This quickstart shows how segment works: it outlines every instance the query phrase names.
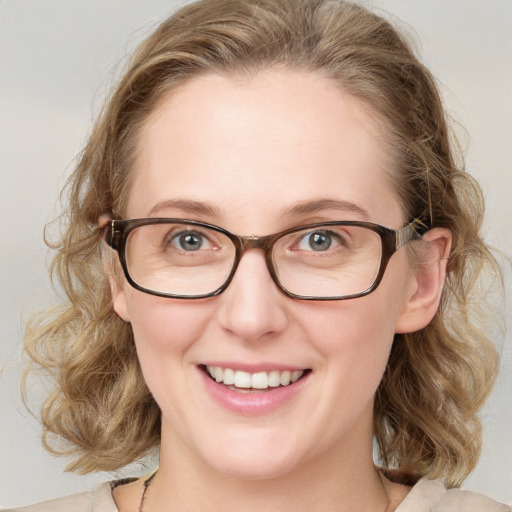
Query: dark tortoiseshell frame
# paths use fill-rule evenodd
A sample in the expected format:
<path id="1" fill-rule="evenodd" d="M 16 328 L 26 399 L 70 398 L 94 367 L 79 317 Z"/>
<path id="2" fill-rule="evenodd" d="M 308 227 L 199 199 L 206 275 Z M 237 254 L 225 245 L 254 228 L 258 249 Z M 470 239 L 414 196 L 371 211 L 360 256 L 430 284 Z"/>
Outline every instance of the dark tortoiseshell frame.
<path id="1" fill-rule="evenodd" d="M 266 264 L 272 279 L 283 293 L 292 298 L 303 300 L 345 300 L 367 295 L 376 289 L 381 281 L 390 258 L 401 247 L 410 241 L 419 239 L 427 231 L 428 226 L 417 218 L 413 220 L 401 229 L 395 230 L 373 223 L 361 221 L 334 221 L 311 224 L 297 227 L 266 236 L 238 236 L 218 226 L 194 220 L 167 218 L 142 218 L 125 220 L 111 220 L 102 228 L 105 242 L 117 252 L 126 279 L 135 289 L 152 295 L 170 298 L 185 299 L 199 299 L 217 296 L 223 292 L 229 285 L 234 276 L 240 261 L 245 251 L 249 249 L 259 249 L 264 252 Z M 180 295 L 163 293 L 147 289 L 137 284 L 131 277 L 128 270 L 125 254 L 126 244 L 129 233 L 140 226 L 165 223 L 176 223 L 207 228 L 221 233 L 230 239 L 234 245 L 236 250 L 235 257 L 231 271 L 223 284 L 211 293 L 199 295 Z M 297 295 L 290 292 L 280 283 L 273 264 L 271 255 L 274 244 L 281 238 L 289 234 L 306 229 L 326 228 L 330 226 L 356 226 L 368 229 L 376 233 L 380 236 L 382 244 L 381 260 L 379 270 L 373 283 L 367 289 L 355 294 L 330 297 Z"/>

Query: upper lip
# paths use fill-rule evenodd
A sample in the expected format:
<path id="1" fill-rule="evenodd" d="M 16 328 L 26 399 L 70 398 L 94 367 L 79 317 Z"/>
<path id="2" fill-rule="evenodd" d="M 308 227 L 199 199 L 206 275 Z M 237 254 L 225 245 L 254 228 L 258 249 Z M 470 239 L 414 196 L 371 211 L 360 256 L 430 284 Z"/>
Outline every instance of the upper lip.
<path id="1" fill-rule="evenodd" d="M 222 361 L 212 361 L 203 362 L 200 366 L 213 366 L 247 372 L 252 374 L 261 372 L 280 371 L 289 371 L 306 370 L 307 367 L 278 363 L 263 362 L 261 363 L 254 363 Z"/>

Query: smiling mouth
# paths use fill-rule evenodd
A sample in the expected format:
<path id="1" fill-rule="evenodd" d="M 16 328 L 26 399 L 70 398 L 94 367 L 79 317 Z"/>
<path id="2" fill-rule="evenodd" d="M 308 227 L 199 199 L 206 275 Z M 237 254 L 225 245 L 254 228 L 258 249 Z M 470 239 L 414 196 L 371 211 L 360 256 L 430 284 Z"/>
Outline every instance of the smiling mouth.
<path id="1" fill-rule="evenodd" d="M 202 365 L 203 369 L 210 378 L 219 384 L 223 384 L 230 389 L 239 392 L 259 392 L 292 385 L 309 373 L 310 369 L 290 371 L 284 371 L 274 370 L 267 372 L 261 372 L 253 373 L 216 366 L 206 365 Z"/>

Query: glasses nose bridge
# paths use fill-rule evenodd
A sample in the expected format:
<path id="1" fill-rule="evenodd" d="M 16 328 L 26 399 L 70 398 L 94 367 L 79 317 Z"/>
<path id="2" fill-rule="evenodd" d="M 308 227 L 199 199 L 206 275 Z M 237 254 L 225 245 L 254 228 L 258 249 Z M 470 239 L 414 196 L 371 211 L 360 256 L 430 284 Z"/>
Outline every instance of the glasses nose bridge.
<path id="1" fill-rule="evenodd" d="M 272 279 L 277 283 L 276 278 L 275 269 L 274 271 L 271 255 L 271 250 L 276 235 L 272 235 L 260 236 L 252 235 L 250 236 L 237 236 L 239 247 L 237 260 L 235 266 L 235 270 L 246 251 L 253 249 L 257 249 L 262 251 L 267 268 Z"/>
<path id="2" fill-rule="evenodd" d="M 241 252 L 242 254 L 246 251 L 250 249 L 263 249 L 263 239 L 266 237 L 261 237 L 252 235 L 250 236 L 240 236 L 238 237 L 241 247 Z"/>
<path id="3" fill-rule="evenodd" d="M 274 235 L 259 236 L 253 235 L 249 236 L 238 236 L 239 245 L 240 249 L 240 259 L 245 252 L 251 249 L 258 249 L 263 251 L 266 259 L 272 246 L 273 241 L 275 237 Z"/>

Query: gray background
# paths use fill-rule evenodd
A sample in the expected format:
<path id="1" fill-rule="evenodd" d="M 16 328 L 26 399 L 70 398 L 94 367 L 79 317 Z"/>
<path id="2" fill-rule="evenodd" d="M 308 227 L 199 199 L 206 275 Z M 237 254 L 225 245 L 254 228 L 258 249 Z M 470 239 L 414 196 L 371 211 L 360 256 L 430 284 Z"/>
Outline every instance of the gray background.
<path id="1" fill-rule="evenodd" d="M 0 507 L 21 505 L 89 488 L 97 482 L 113 476 L 104 474 L 82 477 L 63 473 L 64 461 L 56 460 L 45 454 L 40 447 L 38 422 L 25 411 L 19 395 L 21 333 L 24 317 L 53 301 L 46 273 L 46 251 L 42 241 L 43 225 L 58 212 L 58 193 L 115 73 L 116 67 L 153 25 L 179 3 L 167 0 L 0 0 L 0 318 Z M 485 229 L 488 240 L 508 254 L 512 254 L 511 220 L 512 171 L 510 154 L 512 137 L 512 0 L 374 0 L 371 5 L 390 12 L 414 28 L 414 35 L 423 58 L 443 85 L 443 93 L 451 115 L 468 130 L 458 129 L 467 153 L 468 167 L 481 183 L 487 199 L 488 213 Z M 484 411 L 484 448 L 480 464 L 464 485 L 512 505 L 512 341 L 509 329 L 503 351 L 502 367 L 497 387 Z M 511 291 L 510 272 L 507 277 L 508 296 Z M 144 469 L 137 466 L 129 469 L 128 474 Z"/>

